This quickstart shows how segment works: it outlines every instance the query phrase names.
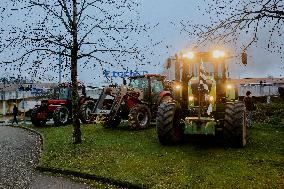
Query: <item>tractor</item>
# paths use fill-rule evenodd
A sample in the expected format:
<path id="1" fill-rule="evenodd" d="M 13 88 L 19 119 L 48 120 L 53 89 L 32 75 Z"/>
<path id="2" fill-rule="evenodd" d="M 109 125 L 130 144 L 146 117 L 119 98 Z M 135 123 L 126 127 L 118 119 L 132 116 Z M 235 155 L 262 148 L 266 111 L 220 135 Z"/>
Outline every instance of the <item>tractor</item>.
<path id="1" fill-rule="evenodd" d="M 147 128 L 150 124 L 151 120 L 155 119 L 158 106 L 161 102 L 166 100 L 170 98 L 171 94 L 164 76 L 157 74 L 149 74 L 145 75 L 133 76 L 129 78 L 130 82 L 128 86 L 124 79 L 124 84 L 120 86 L 112 86 L 104 88 L 98 100 L 92 113 L 93 117 L 102 122 L 103 126 L 106 128 L 113 128 L 117 127 L 120 123 L 122 119 L 128 119 L 129 126 L 134 130 L 143 129 Z"/>
<path id="2" fill-rule="evenodd" d="M 31 113 L 31 120 L 33 125 L 37 127 L 41 126 L 45 126 L 46 122 L 50 119 L 53 119 L 55 126 L 60 126 L 65 125 L 71 122 L 72 118 L 72 113 L 71 90 L 71 83 L 60 83 L 55 90 L 56 99 L 42 100 L 40 105 L 36 105 L 33 109 Z M 79 102 L 80 112 L 80 119 L 82 123 L 86 123 L 89 118 L 88 117 L 95 104 L 95 100 L 89 97 L 86 97 L 85 86 L 79 82 L 78 85 Z"/>
<path id="3" fill-rule="evenodd" d="M 247 129 L 244 103 L 238 100 L 237 89 L 230 81 L 227 71 L 228 71 L 225 61 L 229 57 L 222 51 L 214 51 L 213 53 L 207 52 L 199 52 L 186 54 L 177 58 L 176 64 L 182 63 L 182 76 L 181 81 L 176 78 L 179 83 L 180 94 L 179 98 L 163 102 L 158 107 L 156 124 L 158 139 L 161 144 L 168 145 L 178 144 L 183 140 L 185 135 L 189 136 L 196 135 L 211 135 L 220 137 L 230 146 L 242 147 L 246 145 L 247 141 Z M 180 65 L 176 65 L 177 70 L 180 71 Z M 241 56 L 247 56 L 245 54 Z"/>

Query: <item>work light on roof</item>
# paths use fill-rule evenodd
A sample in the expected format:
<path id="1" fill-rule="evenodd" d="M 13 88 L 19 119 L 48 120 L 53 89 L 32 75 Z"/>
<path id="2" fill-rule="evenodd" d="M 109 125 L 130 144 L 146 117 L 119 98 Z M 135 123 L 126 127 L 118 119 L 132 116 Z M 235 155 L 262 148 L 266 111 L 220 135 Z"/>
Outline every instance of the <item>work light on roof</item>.
<path id="1" fill-rule="evenodd" d="M 223 58 L 225 56 L 225 52 L 221 50 L 214 50 L 213 53 L 213 57 L 216 58 Z"/>
<path id="2" fill-rule="evenodd" d="M 183 58 L 192 59 L 195 57 L 194 52 L 190 51 L 188 52 L 183 54 Z"/>

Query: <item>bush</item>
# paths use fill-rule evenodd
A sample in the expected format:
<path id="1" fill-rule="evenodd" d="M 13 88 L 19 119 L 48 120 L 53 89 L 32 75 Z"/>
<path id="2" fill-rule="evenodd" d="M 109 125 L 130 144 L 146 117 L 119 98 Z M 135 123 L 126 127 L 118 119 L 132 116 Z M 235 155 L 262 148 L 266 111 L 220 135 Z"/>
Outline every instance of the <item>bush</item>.
<path id="1" fill-rule="evenodd" d="M 253 117 L 256 123 L 257 122 L 268 123 L 274 125 L 278 125 L 284 120 L 282 120 L 284 117 L 284 103 L 269 103 L 271 104 L 265 103 L 258 103 L 256 106 L 258 107 L 254 113 Z"/>

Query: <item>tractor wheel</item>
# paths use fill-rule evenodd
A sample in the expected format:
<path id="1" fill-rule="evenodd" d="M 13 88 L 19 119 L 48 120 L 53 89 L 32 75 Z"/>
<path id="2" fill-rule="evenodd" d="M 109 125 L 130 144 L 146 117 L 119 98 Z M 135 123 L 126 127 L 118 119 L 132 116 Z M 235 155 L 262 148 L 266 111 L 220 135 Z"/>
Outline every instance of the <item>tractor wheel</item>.
<path id="1" fill-rule="evenodd" d="M 128 122 L 131 128 L 137 130 L 141 129 L 145 129 L 145 128 L 149 127 L 151 119 L 151 114 L 150 110 L 148 106 L 143 104 L 138 104 L 131 108 L 131 109 L 128 116 Z"/>
<path id="2" fill-rule="evenodd" d="M 89 100 L 85 102 L 81 105 L 80 110 L 80 119 L 83 124 L 84 124 L 88 123 L 91 119 L 91 114 L 93 109 L 95 105 L 95 102 L 91 100 Z"/>
<path id="3" fill-rule="evenodd" d="M 181 118 L 181 110 L 180 106 L 177 102 L 173 101 L 168 101 L 160 104 L 158 108 L 156 124 L 159 142 L 164 145 L 174 145 L 179 143 L 182 141 L 184 133 L 184 128 L 180 122 Z"/>
<path id="4" fill-rule="evenodd" d="M 67 108 L 68 107 L 63 106 L 56 108 L 54 111 L 53 116 L 54 126 L 58 126 L 67 125 L 69 121 L 69 112 Z"/>
<path id="5" fill-rule="evenodd" d="M 247 127 L 245 113 L 245 107 L 243 103 L 244 102 L 231 102 L 226 104 L 225 111 L 225 116 L 223 132 L 224 139 L 227 144 L 231 146 L 238 147 L 243 147 L 246 145 L 248 136 L 247 131 Z"/>
<path id="6" fill-rule="evenodd" d="M 46 120 L 44 119 L 38 119 L 37 116 L 38 112 L 39 114 L 39 109 L 40 108 L 36 107 L 32 110 L 31 115 L 31 121 L 34 126 L 37 127 L 45 126 L 46 124 Z"/>
<path id="7" fill-rule="evenodd" d="M 102 122 L 102 126 L 105 128 L 114 128 L 118 127 L 121 121 L 121 117 L 120 116 L 116 116 L 113 120 L 106 120 L 109 118 L 105 117 L 106 121 Z"/>

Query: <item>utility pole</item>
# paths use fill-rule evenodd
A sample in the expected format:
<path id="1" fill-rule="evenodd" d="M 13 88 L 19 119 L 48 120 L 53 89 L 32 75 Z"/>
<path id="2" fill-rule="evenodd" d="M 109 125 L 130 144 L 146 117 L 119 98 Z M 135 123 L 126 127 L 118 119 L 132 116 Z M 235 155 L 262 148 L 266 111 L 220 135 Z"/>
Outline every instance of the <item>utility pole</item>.
<path id="1" fill-rule="evenodd" d="M 59 85 L 61 82 L 61 78 L 62 72 L 61 68 L 62 62 L 62 61 L 61 57 L 62 59 L 61 54 L 61 47 L 59 44 Z"/>

